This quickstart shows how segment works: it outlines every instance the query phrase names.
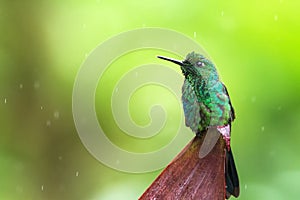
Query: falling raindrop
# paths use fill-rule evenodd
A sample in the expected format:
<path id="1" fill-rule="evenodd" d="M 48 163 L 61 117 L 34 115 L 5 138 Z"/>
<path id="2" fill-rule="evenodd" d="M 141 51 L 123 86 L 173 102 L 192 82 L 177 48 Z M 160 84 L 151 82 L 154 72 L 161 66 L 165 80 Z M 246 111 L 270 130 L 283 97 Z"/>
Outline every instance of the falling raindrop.
<path id="1" fill-rule="evenodd" d="M 197 33 L 195 31 L 194 33 L 194 38 L 198 37 L 197 36 Z"/>
<path id="2" fill-rule="evenodd" d="M 40 84 L 39 81 L 35 81 L 34 83 L 34 87 L 35 89 L 39 89 L 40 88 Z"/>
<path id="3" fill-rule="evenodd" d="M 56 110 L 56 112 L 55 110 L 53 114 L 55 119 L 59 119 L 60 115 L 59 111 Z"/>
<path id="4" fill-rule="evenodd" d="M 4 101 L 5 105 L 7 103 L 7 99 L 5 97 Z"/>
<path id="5" fill-rule="evenodd" d="M 274 15 L 274 20 L 277 21 L 278 19 L 278 15 Z"/>
<path id="6" fill-rule="evenodd" d="M 61 156 L 59 156 L 58 159 L 61 160 L 64 158 Z"/>
<path id="7" fill-rule="evenodd" d="M 222 9 L 221 14 L 222 18 L 224 15 L 224 11 Z"/>
<path id="8" fill-rule="evenodd" d="M 252 103 L 256 102 L 256 96 L 253 96 L 251 99 Z"/>
<path id="9" fill-rule="evenodd" d="M 245 191 L 247 188 L 247 184 L 245 184 L 244 188 L 245 186 Z"/>
<path id="10" fill-rule="evenodd" d="M 63 184 L 59 184 L 59 189 L 60 191 L 64 191 L 65 189 L 65 185 Z"/>
<path id="11" fill-rule="evenodd" d="M 23 89 L 23 84 L 20 84 L 19 87 L 21 89 Z"/>
<path id="12" fill-rule="evenodd" d="M 49 126 L 47 127 L 51 126 L 51 121 L 49 120 L 46 121 L 46 126 Z"/>
<path id="13" fill-rule="evenodd" d="M 44 191 L 44 185 L 41 185 L 41 190 Z"/>
<path id="14" fill-rule="evenodd" d="M 282 106 L 278 106 L 277 108 L 279 112 L 280 111 L 282 110 Z"/>
<path id="15" fill-rule="evenodd" d="M 263 125 L 261 128 L 262 133 L 265 129 L 265 127 Z"/>
<path id="16" fill-rule="evenodd" d="M 18 185 L 17 187 L 16 185 L 16 192 L 18 193 L 22 193 L 23 191 L 23 187 Z"/>
<path id="17" fill-rule="evenodd" d="M 76 175 L 77 178 L 79 176 L 79 172 L 77 170 L 75 175 Z"/>
<path id="18" fill-rule="evenodd" d="M 43 106 L 40 106 L 40 109 L 43 110 Z"/>

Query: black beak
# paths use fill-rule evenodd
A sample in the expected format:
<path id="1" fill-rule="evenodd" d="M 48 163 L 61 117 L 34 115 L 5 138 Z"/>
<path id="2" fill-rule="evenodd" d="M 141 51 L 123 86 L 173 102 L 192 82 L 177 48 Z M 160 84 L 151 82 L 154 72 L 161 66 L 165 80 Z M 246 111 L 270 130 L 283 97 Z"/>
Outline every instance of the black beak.
<path id="1" fill-rule="evenodd" d="M 182 61 L 179 61 L 174 59 L 161 56 L 157 56 L 158 58 L 169 61 L 181 66 L 183 65 Z"/>

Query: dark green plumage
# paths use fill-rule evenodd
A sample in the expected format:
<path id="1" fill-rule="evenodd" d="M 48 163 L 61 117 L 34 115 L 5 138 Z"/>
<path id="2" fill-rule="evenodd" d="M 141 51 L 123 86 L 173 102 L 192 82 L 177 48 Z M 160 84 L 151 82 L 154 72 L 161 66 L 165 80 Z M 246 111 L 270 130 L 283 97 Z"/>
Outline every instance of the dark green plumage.
<path id="1" fill-rule="evenodd" d="M 202 55 L 192 52 L 187 55 L 183 62 L 159 56 L 159 58 L 170 61 L 179 65 L 185 78 L 182 90 L 182 99 L 185 117 L 185 122 L 186 126 L 190 127 L 192 131 L 199 135 L 207 134 L 208 140 L 204 140 L 201 148 L 205 150 L 198 155 L 202 158 L 207 155 L 213 147 L 213 146 L 217 141 L 221 134 L 226 143 L 226 154 L 225 171 L 226 189 L 227 193 L 225 197 L 229 198 L 233 194 L 236 198 L 239 194 L 239 181 L 230 145 L 230 141 L 231 123 L 235 117 L 234 111 L 226 87 L 220 80 L 216 69 L 213 63 Z"/>
<path id="2" fill-rule="evenodd" d="M 196 133 L 201 132 L 205 130 L 211 126 L 223 126 L 228 124 L 234 119 L 233 109 L 231 105 L 230 100 L 225 87 L 219 79 L 216 69 L 213 63 L 201 55 L 193 52 L 187 55 L 186 59 L 181 66 L 181 68 L 186 79 L 185 79 L 182 90 L 182 99 L 185 116 L 186 124 L 189 127 Z M 192 117 L 191 113 L 198 113 L 193 116 Z"/>

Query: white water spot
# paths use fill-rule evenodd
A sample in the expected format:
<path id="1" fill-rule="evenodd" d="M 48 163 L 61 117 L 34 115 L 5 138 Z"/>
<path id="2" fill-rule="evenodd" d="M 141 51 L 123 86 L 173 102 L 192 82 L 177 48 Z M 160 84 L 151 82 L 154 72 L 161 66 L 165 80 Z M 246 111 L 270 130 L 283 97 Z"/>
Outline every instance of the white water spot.
<path id="1" fill-rule="evenodd" d="M 76 176 L 77 178 L 79 176 L 79 172 L 77 170 L 75 174 Z"/>
<path id="2" fill-rule="evenodd" d="M 63 184 L 59 184 L 59 189 L 60 191 L 64 191 L 65 189 L 65 185 Z"/>
<path id="3" fill-rule="evenodd" d="M 23 84 L 19 84 L 19 88 L 22 89 L 23 89 Z"/>
<path id="4" fill-rule="evenodd" d="M 60 156 L 59 155 L 58 160 L 62 160 L 63 158 L 64 157 Z"/>
<path id="5" fill-rule="evenodd" d="M 16 192 L 18 193 L 22 193 L 23 191 L 23 187 L 18 185 L 16 187 Z"/>
<path id="6" fill-rule="evenodd" d="M 6 104 L 7 103 L 7 99 L 5 97 L 4 99 L 4 103 Z"/>
<path id="7" fill-rule="evenodd" d="M 35 89 L 39 89 L 40 88 L 40 84 L 39 81 L 35 81 L 34 83 L 34 87 Z"/>
<path id="8" fill-rule="evenodd" d="M 273 150 L 269 152 L 269 155 L 272 157 L 274 157 L 276 154 L 275 150 Z"/>
<path id="9" fill-rule="evenodd" d="M 263 131 L 264 133 L 265 128 L 263 125 L 261 128 L 262 133 Z"/>
<path id="10" fill-rule="evenodd" d="M 278 21 L 278 15 L 274 15 L 274 21 Z"/>
<path id="11" fill-rule="evenodd" d="M 197 33 L 195 31 L 194 33 L 194 38 L 198 37 L 197 36 Z"/>
<path id="12" fill-rule="evenodd" d="M 282 106 L 278 106 L 277 109 L 279 111 L 283 110 L 282 109 Z"/>
<path id="13" fill-rule="evenodd" d="M 247 189 L 247 185 L 246 183 L 244 187 L 245 189 L 246 191 Z"/>
<path id="14" fill-rule="evenodd" d="M 222 9 L 221 14 L 222 18 L 224 15 L 224 11 Z"/>
<path id="15" fill-rule="evenodd" d="M 47 127 L 51 126 L 51 121 L 49 120 L 46 121 L 46 126 L 49 126 Z"/>
<path id="16" fill-rule="evenodd" d="M 256 102 L 256 96 L 253 96 L 251 99 L 252 104 L 253 103 Z"/>
<path id="17" fill-rule="evenodd" d="M 44 191 L 44 185 L 41 185 L 41 190 Z"/>
<path id="18" fill-rule="evenodd" d="M 57 111 L 54 111 L 53 115 L 55 119 L 59 119 L 60 115 L 59 111 L 55 110 Z"/>

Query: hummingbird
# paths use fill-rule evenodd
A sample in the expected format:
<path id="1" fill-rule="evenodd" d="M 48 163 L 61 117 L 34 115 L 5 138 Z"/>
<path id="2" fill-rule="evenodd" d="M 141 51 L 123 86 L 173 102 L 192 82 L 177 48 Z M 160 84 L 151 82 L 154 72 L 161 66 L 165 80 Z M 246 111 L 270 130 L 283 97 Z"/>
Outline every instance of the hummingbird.
<path id="1" fill-rule="evenodd" d="M 192 52 L 187 55 L 185 60 L 181 61 L 161 56 L 158 56 L 158 58 L 174 63 L 180 66 L 182 72 L 185 78 L 182 88 L 182 100 L 185 118 L 185 125 L 191 129 L 195 133 L 197 137 L 204 137 L 199 153 L 199 159 L 202 159 L 210 153 L 220 138 L 224 144 L 224 149 L 218 153 L 219 159 L 226 159 L 222 162 L 225 166 L 219 168 L 225 171 L 224 173 L 217 173 L 225 177 L 224 190 L 226 190 L 225 195 L 227 199 L 232 195 L 235 197 L 239 197 L 239 180 L 230 144 L 231 130 L 231 124 L 235 118 L 235 113 L 226 86 L 221 82 L 215 66 L 211 61 L 204 56 L 194 52 Z M 202 163 L 205 169 L 213 169 L 213 167 L 208 165 L 214 165 L 214 162 L 208 162 L 206 167 L 206 163 Z"/>

